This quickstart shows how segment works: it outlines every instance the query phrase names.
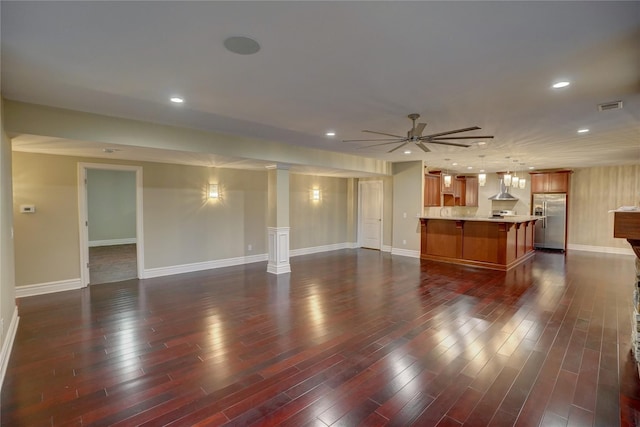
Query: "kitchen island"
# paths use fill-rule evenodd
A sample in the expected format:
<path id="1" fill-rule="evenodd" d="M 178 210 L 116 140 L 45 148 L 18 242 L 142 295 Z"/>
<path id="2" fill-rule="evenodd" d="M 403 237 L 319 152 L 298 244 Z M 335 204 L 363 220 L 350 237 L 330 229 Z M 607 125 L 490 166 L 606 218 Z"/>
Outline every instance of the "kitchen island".
<path id="1" fill-rule="evenodd" d="M 500 218 L 484 217 L 420 217 L 421 229 L 421 258 L 424 259 L 506 271 L 527 260 L 534 256 L 534 242 L 535 222 L 543 217 L 537 216 L 507 216 Z"/>

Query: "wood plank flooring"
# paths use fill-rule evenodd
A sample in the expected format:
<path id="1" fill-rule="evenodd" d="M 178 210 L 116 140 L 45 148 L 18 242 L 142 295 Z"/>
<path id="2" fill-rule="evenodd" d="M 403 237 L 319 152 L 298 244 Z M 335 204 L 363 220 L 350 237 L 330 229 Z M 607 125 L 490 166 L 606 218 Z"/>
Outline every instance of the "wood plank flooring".
<path id="1" fill-rule="evenodd" d="M 1 394 L 2 426 L 190 426 L 195 425 L 372 426 L 631 426 L 640 424 L 640 382 L 630 349 L 634 262 L 631 256 L 570 252 L 566 255 L 538 252 L 533 260 L 506 273 L 414 259 L 366 250 L 344 250 L 291 258 L 291 275 L 267 275 L 265 263 L 145 280 L 132 280 L 19 300 L 20 324 Z"/>

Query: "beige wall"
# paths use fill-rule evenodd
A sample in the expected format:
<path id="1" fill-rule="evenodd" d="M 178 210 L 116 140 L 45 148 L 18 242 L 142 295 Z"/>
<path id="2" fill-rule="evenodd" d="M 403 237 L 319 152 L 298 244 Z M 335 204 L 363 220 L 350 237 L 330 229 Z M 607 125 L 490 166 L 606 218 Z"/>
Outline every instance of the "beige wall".
<path id="1" fill-rule="evenodd" d="M 266 253 L 267 171 L 246 171 L 153 163 L 143 163 L 143 195 L 145 254 L 146 268 L 165 267 Z M 216 201 L 206 199 L 207 187 L 210 182 L 219 184 L 221 197 Z M 249 243 L 253 249 L 248 250 Z"/>
<path id="2" fill-rule="evenodd" d="M 11 144 L 5 132 L 3 124 L 3 111 L 2 102 L 0 96 L 0 315 L 3 325 L 0 331 L 0 348 L 4 348 L 5 340 L 12 317 L 16 308 L 15 299 L 14 254 L 12 231 L 13 216 L 12 211 L 12 159 Z"/>
<path id="3" fill-rule="evenodd" d="M 266 253 L 266 172 L 257 172 L 140 162 L 116 162 L 121 164 L 140 165 L 143 169 L 143 185 L 145 268 L 167 267 L 199 262 Z M 36 214 L 15 214 L 16 286 L 75 279 L 79 278 L 79 237 L 77 191 L 77 162 L 106 163 L 98 159 L 93 159 L 14 152 L 14 213 L 20 204 L 27 203 L 36 205 Z M 206 200 L 208 182 L 219 182 L 222 196 L 217 202 Z M 251 252 L 246 248 L 252 244 Z"/>
<path id="4" fill-rule="evenodd" d="M 613 214 L 607 211 L 623 206 L 640 206 L 640 164 L 634 165 L 575 169 L 571 177 L 571 188 L 569 200 L 568 245 L 630 249 L 626 240 L 613 238 Z"/>
<path id="5" fill-rule="evenodd" d="M 267 171 L 251 171 L 142 162 L 108 162 L 96 159 L 14 152 L 14 202 L 16 241 L 16 286 L 40 284 L 80 278 L 77 174 L 79 162 L 139 165 L 143 170 L 143 200 L 145 269 L 176 266 L 266 253 Z M 349 223 L 352 214 L 348 179 L 290 174 L 290 202 L 291 250 L 349 242 L 353 241 L 353 227 Z M 220 184 L 221 199 L 217 201 L 207 200 L 206 193 L 209 182 Z M 36 214 L 17 214 L 19 204 L 36 204 Z M 310 201 L 310 189 L 316 186 L 322 190 L 322 201 L 315 204 Z"/>
<path id="6" fill-rule="evenodd" d="M 418 216 L 422 215 L 423 207 L 422 195 L 423 193 L 423 165 L 421 161 L 415 161 L 411 162 L 402 162 L 393 164 L 393 212 L 392 217 L 393 229 L 392 244 L 393 248 L 392 251 L 398 249 L 403 250 L 420 251 L 420 226 Z"/>
<path id="7" fill-rule="evenodd" d="M 78 172 L 77 165 L 78 159 L 69 157 L 32 154 L 13 152 L 13 163 L 14 217 L 16 274 L 16 286 L 80 278 L 79 259 L 80 255 L 79 246 L 78 192 L 77 188 Z M 36 209 L 35 213 L 26 214 L 18 212 L 20 204 L 34 204 Z"/>
<path id="8" fill-rule="evenodd" d="M 349 202 L 348 179 L 295 174 L 290 174 L 290 246 L 291 250 L 351 242 L 348 224 L 348 210 Z M 316 188 L 321 190 L 321 200 L 316 202 L 311 200 L 311 190 Z"/>

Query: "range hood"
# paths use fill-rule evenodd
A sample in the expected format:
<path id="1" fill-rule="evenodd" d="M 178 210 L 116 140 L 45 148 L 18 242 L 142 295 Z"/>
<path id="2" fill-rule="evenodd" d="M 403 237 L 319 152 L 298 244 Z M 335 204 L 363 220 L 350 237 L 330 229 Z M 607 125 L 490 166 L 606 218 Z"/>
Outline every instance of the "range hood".
<path id="1" fill-rule="evenodd" d="M 500 184 L 500 192 L 497 194 L 489 198 L 489 200 L 504 200 L 517 201 L 518 199 L 507 192 L 507 189 L 502 179 L 499 180 Z"/>

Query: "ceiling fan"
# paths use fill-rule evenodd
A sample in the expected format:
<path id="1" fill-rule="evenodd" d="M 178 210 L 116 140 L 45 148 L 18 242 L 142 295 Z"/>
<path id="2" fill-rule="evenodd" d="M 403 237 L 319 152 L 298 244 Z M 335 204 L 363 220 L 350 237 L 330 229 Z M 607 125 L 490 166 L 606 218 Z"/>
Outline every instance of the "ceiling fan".
<path id="1" fill-rule="evenodd" d="M 370 142 L 385 141 L 378 144 L 369 145 L 361 148 L 366 148 L 385 145 L 396 144 L 400 144 L 387 152 L 391 153 L 405 146 L 411 142 L 413 142 L 421 149 L 425 152 L 431 152 L 423 143 L 429 143 L 469 148 L 469 145 L 452 142 L 448 142 L 448 140 L 481 139 L 493 138 L 493 136 L 446 136 L 449 135 L 482 129 L 476 126 L 422 136 L 422 133 L 427 124 L 421 123 L 416 124 L 416 120 L 421 116 L 416 113 L 408 114 L 408 118 L 412 120 L 412 127 L 407 133 L 407 137 L 403 136 L 368 130 L 363 130 L 363 132 L 394 137 L 393 139 L 369 139 L 343 140 L 343 142 Z"/>

